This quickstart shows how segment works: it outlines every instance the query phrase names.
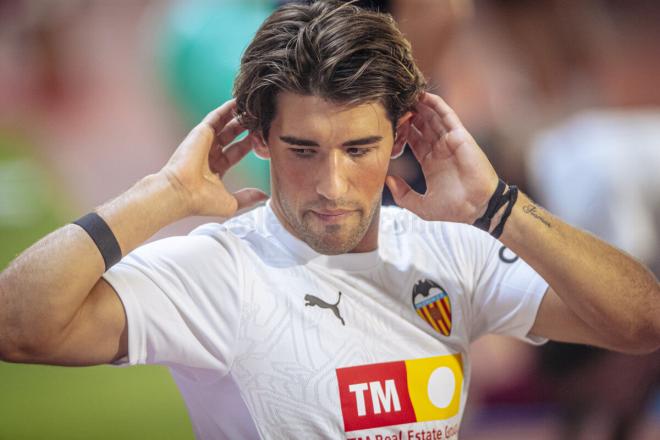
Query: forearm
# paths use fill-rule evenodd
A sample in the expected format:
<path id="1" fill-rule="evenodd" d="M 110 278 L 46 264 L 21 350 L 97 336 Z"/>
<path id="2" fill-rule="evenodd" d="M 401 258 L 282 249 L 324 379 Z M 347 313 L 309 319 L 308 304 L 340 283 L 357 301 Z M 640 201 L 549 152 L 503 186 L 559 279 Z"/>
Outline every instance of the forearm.
<path id="1" fill-rule="evenodd" d="M 0 343 L 27 344 L 38 344 L 45 338 L 54 337 L 69 323 L 105 270 L 101 254 L 88 234 L 80 226 L 69 224 L 53 232 L 25 251 L 0 274 Z M 162 174 L 145 177 L 119 197 L 99 207 L 96 211 L 108 224 L 118 241 L 124 256 L 166 225 L 186 216 L 186 209 L 177 192 Z"/>
<path id="2" fill-rule="evenodd" d="M 605 337 L 620 338 L 630 341 L 650 340 L 657 341 L 660 335 L 660 291 L 658 282 L 650 271 L 628 255 L 587 233 L 570 226 L 536 205 L 521 192 L 519 198 L 507 222 L 500 240 L 529 264 L 546 280 L 568 307 L 586 323 Z"/>

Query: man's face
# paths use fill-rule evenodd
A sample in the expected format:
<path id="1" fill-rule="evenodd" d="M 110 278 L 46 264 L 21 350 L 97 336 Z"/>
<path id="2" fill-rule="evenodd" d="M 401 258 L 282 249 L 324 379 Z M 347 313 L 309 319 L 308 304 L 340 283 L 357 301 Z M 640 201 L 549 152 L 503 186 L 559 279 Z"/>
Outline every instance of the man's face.
<path id="1" fill-rule="evenodd" d="M 349 107 L 336 105 L 318 97 L 282 92 L 277 96 L 275 117 L 272 123 L 266 144 L 258 147 L 256 152 L 271 158 L 272 204 L 274 211 L 287 230 L 304 241 L 319 253 L 331 255 L 349 252 L 365 252 L 377 248 L 378 217 L 382 191 L 394 142 L 392 125 L 382 104 L 372 103 Z"/>

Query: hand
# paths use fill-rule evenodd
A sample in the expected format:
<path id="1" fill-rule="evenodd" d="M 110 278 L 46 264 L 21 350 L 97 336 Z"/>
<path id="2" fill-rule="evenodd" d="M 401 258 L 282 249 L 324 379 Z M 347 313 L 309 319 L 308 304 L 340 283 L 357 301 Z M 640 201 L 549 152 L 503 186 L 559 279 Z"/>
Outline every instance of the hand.
<path id="1" fill-rule="evenodd" d="M 424 93 L 416 106 L 415 114 L 407 131 L 407 141 L 420 164 L 426 180 L 427 192 L 423 195 L 416 192 L 399 176 L 388 176 L 386 181 L 396 203 L 400 206 L 427 220 L 461 222 L 472 224 L 475 220 L 485 213 L 487 204 L 498 184 L 498 176 L 486 156 L 462 124 L 452 109 L 438 96 L 428 93 Z"/>
<path id="2" fill-rule="evenodd" d="M 249 188 L 232 193 L 228 192 L 221 179 L 227 171 L 238 162 L 253 148 L 254 140 L 252 134 L 239 141 L 230 143 L 245 130 L 234 116 L 235 100 L 230 100 L 207 115 L 187 136 L 178 147 L 166 165 L 161 171 L 177 191 L 188 208 L 189 215 L 203 215 L 225 217 L 230 217 L 239 210 L 253 205 L 268 198 L 266 194 L 257 189 Z"/>

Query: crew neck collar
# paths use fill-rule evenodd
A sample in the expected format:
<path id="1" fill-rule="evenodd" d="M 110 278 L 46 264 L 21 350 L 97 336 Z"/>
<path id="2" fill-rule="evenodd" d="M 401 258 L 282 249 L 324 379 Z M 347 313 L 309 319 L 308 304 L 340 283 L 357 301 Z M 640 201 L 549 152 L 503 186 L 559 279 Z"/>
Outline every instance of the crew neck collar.
<path id="1" fill-rule="evenodd" d="M 289 232 L 282 224 L 274 212 L 271 205 L 273 199 L 269 199 L 266 203 L 265 208 L 265 224 L 269 232 L 291 252 L 304 261 L 305 264 L 310 264 L 352 272 L 370 269 L 375 267 L 381 263 L 380 248 L 369 252 L 353 253 L 348 253 L 336 255 L 327 255 L 319 253 L 313 249 L 306 243 Z"/>

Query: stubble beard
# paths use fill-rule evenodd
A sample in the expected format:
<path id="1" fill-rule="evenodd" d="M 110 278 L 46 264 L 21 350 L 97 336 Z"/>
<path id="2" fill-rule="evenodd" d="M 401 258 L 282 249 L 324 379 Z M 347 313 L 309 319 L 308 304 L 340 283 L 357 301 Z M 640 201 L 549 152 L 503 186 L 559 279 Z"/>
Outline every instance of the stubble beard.
<path id="1" fill-rule="evenodd" d="M 284 198 L 278 197 L 280 206 L 283 214 L 293 231 L 295 236 L 302 240 L 318 253 L 326 255 L 336 255 L 350 252 L 362 241 L 374 219 L 381 202 L 380 197 L 376 198 L 366 213 L 364 209 L 357 209 L 353 215 L 359 215 L 358 225 L 348 224 L 327 225 L 324 232 L 313 230 L 311 216 L 315 215 L 308 210 L 301 211 L 302 219 L 297 215 L 295 210 Z"/>

